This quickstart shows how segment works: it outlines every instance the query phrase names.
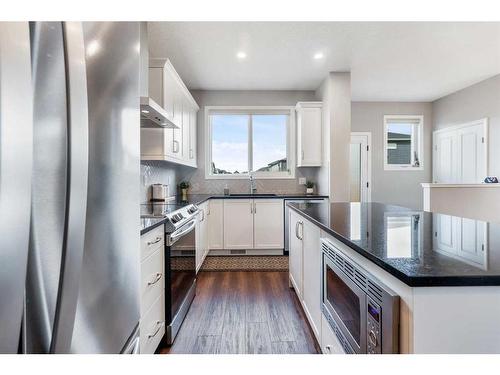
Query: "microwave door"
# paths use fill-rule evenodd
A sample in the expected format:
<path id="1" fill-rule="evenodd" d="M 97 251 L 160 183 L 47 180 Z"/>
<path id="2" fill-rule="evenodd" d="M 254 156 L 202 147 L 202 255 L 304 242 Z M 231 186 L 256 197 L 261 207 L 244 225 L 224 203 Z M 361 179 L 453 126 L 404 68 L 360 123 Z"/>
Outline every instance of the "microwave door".
<path id="1" fill-rule="evenodd" d="M 366 353 L 366 294 L 339 268 L 325 255 L 324 270 L 324 303 L 351 346 L 358 353 Z"/>

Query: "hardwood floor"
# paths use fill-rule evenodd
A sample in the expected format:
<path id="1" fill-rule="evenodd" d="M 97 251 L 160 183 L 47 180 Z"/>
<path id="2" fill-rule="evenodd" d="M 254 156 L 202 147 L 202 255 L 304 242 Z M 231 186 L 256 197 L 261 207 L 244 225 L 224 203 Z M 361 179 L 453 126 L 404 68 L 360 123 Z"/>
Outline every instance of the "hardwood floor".
<path id="1" fill-rule="evenodd" d="M 198 274 L 197 294 L 173 345 L 160 348 L 159 353 L 190 354 L 200 353 L 211 354 L 276 354 L 319 353 L 319 347 L 307 322 L 294 291 L 288 287 L 288 272 L 202 272 Z"/>

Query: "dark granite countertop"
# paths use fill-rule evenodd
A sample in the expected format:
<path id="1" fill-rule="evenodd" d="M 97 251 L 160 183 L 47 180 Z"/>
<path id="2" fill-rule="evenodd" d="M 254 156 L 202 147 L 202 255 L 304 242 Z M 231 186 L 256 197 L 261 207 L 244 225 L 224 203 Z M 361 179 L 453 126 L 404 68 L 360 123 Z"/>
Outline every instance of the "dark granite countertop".
<path id="1" fill-rule="evenodd" d="M 211 199 L 273 199 L 302 199 L 306 200 L 323 199 L 328 198 L 328 196 L 317 195 L 295 194 L 258 195 L 253 195 L 249 194 L 244 196 L 240 195 L 234 196 L 235 195 L 212 194 L 191 194 L 187 196 L 187 200 L 182 200 L 178 197 L 174 200 L 163 203 L 158 202 L 154 203 L 146 203 L 141 206 L 141 214 L 143 213 L 149 215 L 153 209 L 151 207 L 155 205 L 160 206 L 180 206 L 192 204 L 199 205 Z M 142 235 L 155 228 L 165 223 L 166 219 L 159 217 L 152 218 L 150 217 L 141 217 L 141 221 L 140 234 Z"/>
<path id="2" fill-rule="evenodd" d="M 291 208 L 349 247 L 385 270 L 409 286 L 473 286 L 500 285 L 500 225 L 435 213 L 417 211 L 402 207 L 377 203 L 311 203 L 307 204 L 287 203 Z M 452 237 L 446 229 L 451 224 L 455 228 L 452 242 L 463 244 L 461 248 L 447 246 L 448 239 Z M 444 228 L 440 233 L 440 225 Z"/>

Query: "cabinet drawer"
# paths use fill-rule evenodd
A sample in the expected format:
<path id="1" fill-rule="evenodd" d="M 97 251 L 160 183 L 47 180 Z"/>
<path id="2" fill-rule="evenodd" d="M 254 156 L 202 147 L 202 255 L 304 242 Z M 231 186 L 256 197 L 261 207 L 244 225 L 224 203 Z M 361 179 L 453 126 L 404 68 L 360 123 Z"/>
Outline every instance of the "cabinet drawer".
<path id="1" fill-rule="evenodd" d="M 161 294 L 164 290 L 164 248 L 159 248 L 150 256 L 141 263 L 141 316 L 147 312 L 154 302 Z"/>
<path id="2" fill-rule="evenodd" d="M 143 318 L 141 318 L 140 325 L 140 350 L 141 354 L 153 354 L 157 348 L 161 340 L 165 333 L 165 309 L 164 294 L 163 292 Z"/>
<path id="3" fill-rule="evenodd" d="M 141 260 L 143 260 L 153 253 L 153 252 L 159 248 L 164 248 L 164 226 L 160 224 L 160 226 L 141 236 Z"/>
<path id="4" fill-rule="evenodd" d="M 323 314 L 321 314 L 321 348 L 323 354 L 346 354 L 341 344 L 338 339 L 327 320 Z"/>

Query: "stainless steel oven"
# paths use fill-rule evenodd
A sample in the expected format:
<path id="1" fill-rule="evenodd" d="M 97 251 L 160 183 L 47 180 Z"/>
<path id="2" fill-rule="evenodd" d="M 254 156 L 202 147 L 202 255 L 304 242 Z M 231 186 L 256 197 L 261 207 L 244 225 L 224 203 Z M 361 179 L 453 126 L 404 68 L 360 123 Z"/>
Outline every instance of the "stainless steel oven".
<path id="1" fill-rule="evenodd" d="M 399 347 L 399 296 L 343 253 L 332 243 L 326 239 L 321 239 L 323 268 L 322 283 L 322 308 L 324 314 L 344 349 L 348 353 L 371 354 L 398 353 Z"/>
<path id="2" fill-rule="evenodd" d="M 166 337 L 167 344 L 172 344 L 179 329 L 188 311 L 195 294 L 196 286 L 195 239 L 196 218 L 194 217 L 177 229 L 166 236 L 165 271 L 166 280 L 165 289 L 165 313 L 167 322 Z"/>

